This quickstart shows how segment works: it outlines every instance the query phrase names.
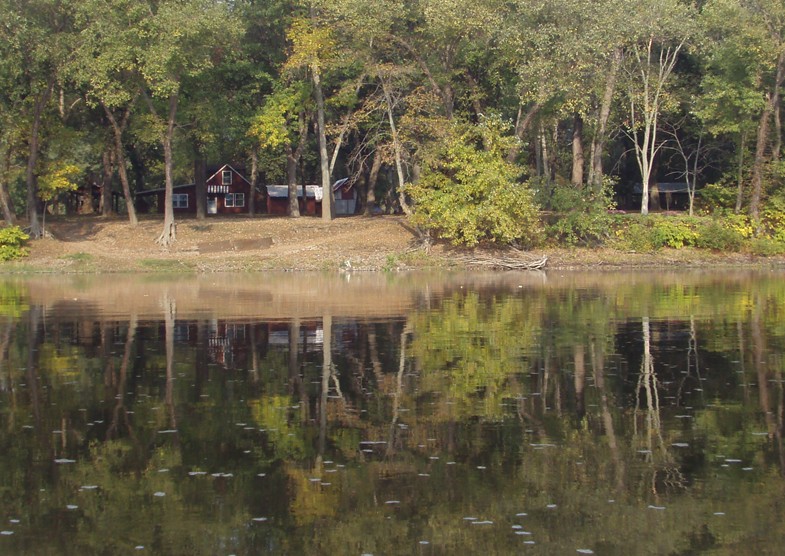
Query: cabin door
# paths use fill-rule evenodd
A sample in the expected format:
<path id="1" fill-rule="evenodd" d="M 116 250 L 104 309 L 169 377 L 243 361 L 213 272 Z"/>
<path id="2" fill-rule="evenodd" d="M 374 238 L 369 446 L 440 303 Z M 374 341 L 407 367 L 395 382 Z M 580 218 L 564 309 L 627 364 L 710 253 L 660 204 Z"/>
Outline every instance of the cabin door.
<path id="1" fill-rule="evenodd" d="M 217 214 L 217 197 L 213 196 L 211 196 L 207 198 L 207 213 L 210 214 Z"/>

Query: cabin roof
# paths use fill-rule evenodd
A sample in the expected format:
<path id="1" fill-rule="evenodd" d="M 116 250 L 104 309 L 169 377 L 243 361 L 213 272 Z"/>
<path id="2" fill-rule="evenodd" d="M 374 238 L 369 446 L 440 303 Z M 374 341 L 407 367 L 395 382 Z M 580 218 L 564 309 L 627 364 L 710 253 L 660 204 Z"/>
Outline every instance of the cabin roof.
<path id="1" fill-rule="evenodd" d="M 206 181 L 208 182 L 214 178 L 224 170 L 228 169 L 237 175 L 250 185 L 250 181 L 243 176 L 243 174 L 238 171 L 228 164 L 225 164 L 218 169 L 218 170 L 208 177 Z"/>

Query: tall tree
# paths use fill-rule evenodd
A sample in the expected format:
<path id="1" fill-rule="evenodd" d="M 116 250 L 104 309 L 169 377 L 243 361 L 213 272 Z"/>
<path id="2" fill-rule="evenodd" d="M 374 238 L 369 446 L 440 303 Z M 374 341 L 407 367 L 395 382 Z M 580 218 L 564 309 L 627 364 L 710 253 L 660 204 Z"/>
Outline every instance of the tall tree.
<path id="1" fill-rule="evenodd" d="M 242 31 L 240 23 L 231 12 L 228 5 L 207 0 L 163 0 L 149 3 L 150 16 L 142 20 L 139 31 L 144 39 L 139 55 L 139 66 L 146 85 L 145 98 L 153 116 L 164 154 L 165 182 L 165 200 L 163 229 L 156 242 L 165 248 L 176 240 L 176 231 L 173 208 L 173 141 L 178 122 L 177 115 L 185 80 L 197 80 L 208 69 L 212 67 L 217 59 L 233 48 Z"/>
<path id="2" fill-rule="evenodd" d="M 4 85 L 9 88 L 2 94 L 7 95 L 4 108 L 14 107 L 14 116 L 23 126 L 27 154 L 25 174 L 28 225 L 31 238 L 40 238 L 43 233 L 39 211 L 38 184 L 38 165 L 43 139 L 45 118 L 52 107 L 50 102 L 70 48 L 69 42 L 72 37 L 72 21 L 69 4 L 50 0 L 33 0 L 22 2 L 3 0 L 0 4 L 0 18 L 4 23 L 0 32 L 2 55 L 5 59 L 2 64 Z"/>
<path id="3" fill-rule="evenodd" d="M 649 214 L 649 187 L 656 157 L 662 146 L 662 142 L 657 140 L 661 114 L 672 102 L 672 76 L 680 55 L 693 31 L 691 23 L 694 14 L 683 3 L 674 2 L 648 2 L 640 5 L 633 21 L 635 28 L 635 40 L 628 46 L 626 59 L 628 113 L 627 132 L 631 139 L 642 182 L 641 214 Z"/>

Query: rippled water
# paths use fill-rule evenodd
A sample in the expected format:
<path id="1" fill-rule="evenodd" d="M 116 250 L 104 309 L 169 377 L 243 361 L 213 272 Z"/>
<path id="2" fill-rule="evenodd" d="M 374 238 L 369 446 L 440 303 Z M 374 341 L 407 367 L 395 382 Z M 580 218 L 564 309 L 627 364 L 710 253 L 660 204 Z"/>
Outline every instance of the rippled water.
<path id="1" fill-rule="evenodd" d="M 785 423 L 785 282 L 783 272 L 711 272 L 670 273 L 365 275 L 270 274 L 168 278 L 102 276 L 8 281 L 0 284 L 0 554 L 498 554 L 780 554 L 785 540 L 785 453 L 782 436 Z"/>

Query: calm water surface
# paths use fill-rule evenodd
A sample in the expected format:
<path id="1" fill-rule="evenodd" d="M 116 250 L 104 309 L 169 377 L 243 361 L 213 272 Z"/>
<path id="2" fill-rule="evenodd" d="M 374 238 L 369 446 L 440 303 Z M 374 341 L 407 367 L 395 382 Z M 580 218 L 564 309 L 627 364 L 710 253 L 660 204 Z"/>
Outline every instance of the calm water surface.
<path id="1" fill-rule="evenodd" d="M 785 375 L 785 273 L 712 271 L 675 273 L 381 275 L 330 276 L 297 274 L 165 278 L 108 276 L 0 281 L 0 554 L 621 554 L 781 554 L 785 543 Z"/>

